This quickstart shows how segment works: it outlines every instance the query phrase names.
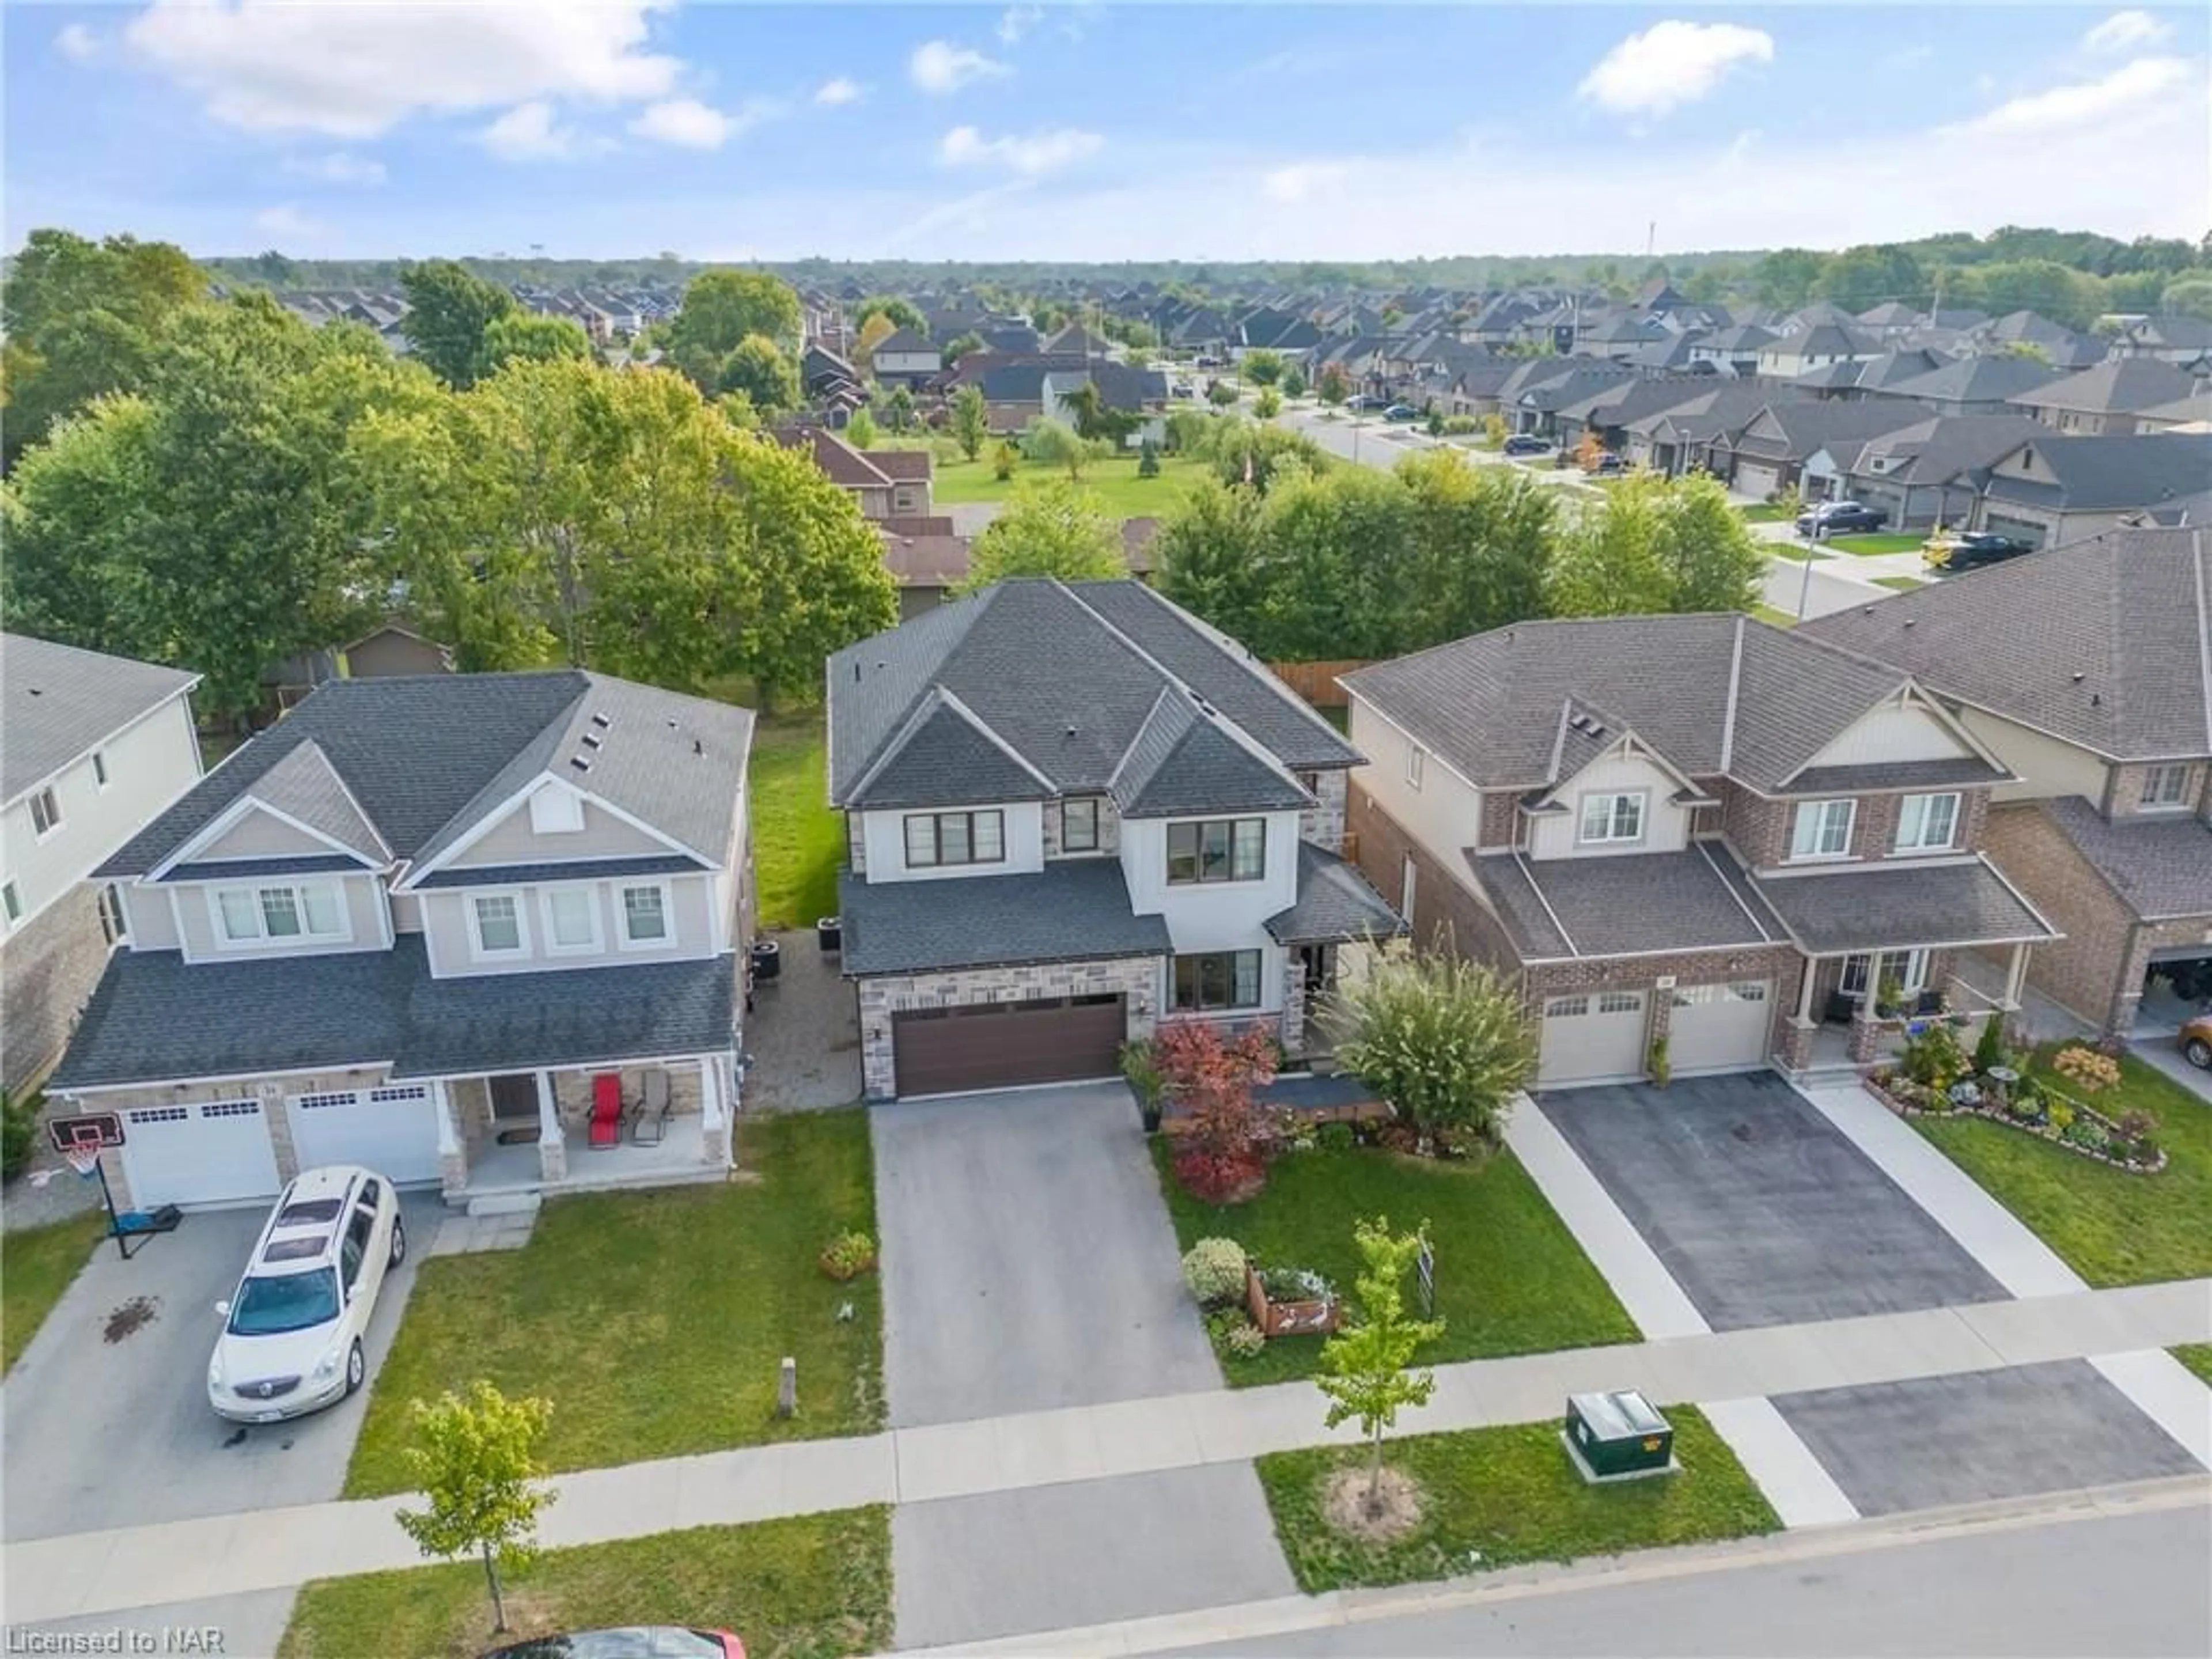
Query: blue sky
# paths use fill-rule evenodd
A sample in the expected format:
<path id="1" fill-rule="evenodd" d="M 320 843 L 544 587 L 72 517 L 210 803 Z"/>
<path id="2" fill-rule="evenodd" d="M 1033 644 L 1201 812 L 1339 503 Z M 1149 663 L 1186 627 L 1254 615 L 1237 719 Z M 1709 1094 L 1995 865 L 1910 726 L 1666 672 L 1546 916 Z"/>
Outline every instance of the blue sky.
<path id="1" fill-rule="evenodd" d="M 36 224 L 172 238 L 197 252 L 356 256 L 510 252 L 611 258 L 672 250 L 690 258 L 1356 258 L 1419 254 L 1640 251 L 1655 220 L 1658 250 L 1865 241 L 2013 222 L 2197 237 L 2208 228 L 2207 17 L 2205 8 L 1382 6 L 1054 3 L 986 7 L 639 3 L 349 4 L 273 0 L 156 0 L 151 4 L 5 8 L 5 221 L 11 246 Z"/>

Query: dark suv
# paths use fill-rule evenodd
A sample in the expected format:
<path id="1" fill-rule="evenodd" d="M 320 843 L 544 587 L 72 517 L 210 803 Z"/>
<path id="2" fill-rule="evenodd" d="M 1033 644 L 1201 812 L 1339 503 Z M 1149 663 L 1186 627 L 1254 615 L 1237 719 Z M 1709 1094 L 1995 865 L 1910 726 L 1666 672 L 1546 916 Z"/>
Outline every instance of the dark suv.
<path id="1" fill-rule="evenodd" d="M 2033 545 L 2023 538 L 1988 532 L 1972 532 L 1958 535 L 1947 544 L 1939 544 L 1941 557 L 1931 556 L 1929 562 L 1946 570 L 1956 572 L 2000 562 L 2035 551 Z"/>
<path id="2" fill-rule="evenodd" d="M 1509 456 L 1544 454 L 1551 447 L 1544 439 L 1531 434 L 1516 434 L 1505 438 L 1502 447 L 1502 453 Z"/>

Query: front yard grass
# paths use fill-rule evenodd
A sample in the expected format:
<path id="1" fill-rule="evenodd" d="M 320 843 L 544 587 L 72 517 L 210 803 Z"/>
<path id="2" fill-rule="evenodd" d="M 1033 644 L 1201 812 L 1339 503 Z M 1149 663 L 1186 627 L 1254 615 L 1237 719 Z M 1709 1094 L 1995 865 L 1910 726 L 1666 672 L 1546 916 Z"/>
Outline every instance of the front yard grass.
<path id="1" fill-rule="evenodd" d="M 757 726 L 749 771 L 750 821 L 760 926 L 765 930 L 806 927 L 838 909 L 836 875 L 846 855 L 845 832 L 840 816 L 827 802 L 825 723 L 821 708 L 761 717 Z"/>
<path id="2" fill-rule="evenodd" d="M 0 1239 L 0 1375 L 10 1370 L 88 1260 L 103 1231 L 104 1214 L 94 1212 L 78 1215 L 37 1227 L 6 1232 Z M 55 1179 L 77 1179 L 71 1173 Z"/>
<path id="3" fill-rule="evenodd" d="M 1767 502 L 1739 508 L 1741 518 L 1747 523 L 1755 524 L 1781 522 L 1795 516 L 1774 503 Z"/>
<path id="4" fill-rule="evenodd" d="M 1903 575 L 1881 575 L 1873 579 L 1875 585 L 1895 591 L 1904 592 L 1915 590 L 1928 584 L 1921 579 Z"/>
<path id="5" fill-rule="evenodd" d="M 1411 1437 L 1386 1443 L 1385 1464 L 1412 1478 L 1420 1492 L 1424 1514 L 1407 1534 L 1389 1543 L 1364 1543 L 1336 1529 L 1323 1513 L 1323 1484 L 1339 1468 L 1364 1468 L 1365 1448 L 1334 1447 L 1263 1455 L 1255 1462 L 1282 1548 L 1299 1586 L 1311 1595 L 1350 1587 L 1392 1585 L 1538 1561 L 1568 1561 L 1644 1548 L 1731 1539 L 1779 1530 L 1779 1519 L 1718 1435 L 1694 1407 L 1674 1405 L 1662 1410 L 1674 1429 L 1679 1474 L 1607 1486 L 1587 1485 L 1572 1467 L 1553 1422 Z"/>
<path id="6" fill-rule="evenodd" d="M 1117 518 L 1158 516 L 1180 498 L 1191 481 L 1209 468 L 1206 462 L 1182 455 L 1159 455 L 1160 472 L 1152 478 L 1139 477 L 1134 455 L 1089 463 L 1077 484 L 1098 497 L 1107 512 Z M 938 507 L 966 503 L 1006 501 L 1023 483 L 1066 478 L 1065 469 L 1024 460 L 1008 480 L 1000 481 L 988 459 L 939 465 L 934 474 L 932 498 Z"/>
<path id="7" fill-rule="evenodd" d="M 1182 1250 L 1205 1237 L 1231 1237 L 1266 1264 L 1316 1270 L 1348 1296 L 1361 1263 L 1352 1237 L 1355 1222 L 1382 1214 L 1402 1231 L 1427 1221 L 1436 1258 L 1436 1310 L 1448 1328 L 1421 1356 L 1426 1364 L 1638 1340 L 1637 1328 L 1512 1153 L 1504 1148 L 1480 1163 L 1446 1163 L 1409 1158 L 1373 1148 L 1286 1153 L 1273 1164 L 1265 1190 L 1244 1204 L 1218 1207 L 1190 1197 L 1174 1180 L 1166 1137 L 1154 1146 L 1164 1189 Z M 1245 1360 L 1221 1349 L 1224 1375 L 1234 1387 L 1309 1377 L 1317 1368 L 1322 1338 L 1276 1338 L 1255 1358 Z"/>
<path id="8" fill-rule="evenodd" d="M 2168 1155 L 2167 1168 L 2155 1175 L 2128 1174 L 2031 1135 L 1978 1118 L 1912 1117 L 1908 1121 L 2021 1220 L 2090 1285 L 2100 1287 L 2212 1275 L 2212 1105 L 2131 1054 L 2122 1056 L 2120 1084 L 2094 1097 L 2095 1109 L 2110 1117 L 2142 1107 L 2159 1120 L 2154 1139 Z M 2078 1090 L 2048 1071 L 2049 1049 L 2035 1063 L 2034 1073 L 2075 1094 Z"/>
<path id="9" fill-rule="evenodd" d="M 739 1526 L 712 1527 L 547 1552 L 504 1583 L 511 1633 L 495 1638 L 483 1571 L 472 1560 L 316 1581 L 301 1589 L 279 1650 L 280 1659 L 358 1659 L 372 1654 L 407 1655 L 411 1659 L 465 1659 L 489 1644 L 557 1631 L 659 1625 L 734 1631 L 760 1659 L 829 1659 L 888 1650 L 892 1634 L 889 1510 L 879 1506 Z"/>
<path id="10" fill-rule="evenodd" d="M 1763 541 L 1759 544 L 1771 556 L 1799 563 L 1805 563 L 1830 556 L 1824 550 L 1806 544 L 1793 542 Z"/>
<path id="11" fill-rule="evenodd" d="M 2212 1345 L 2191 1345 L 2175 1348 L 2172 1352 L 2188 1369 L 2209 1385 L 2212 1385 Z"/>
<path id="12" fill-rule="evenodd" d="M 1926 540 L 1925 534 L 1906 533 L 1871 533 L 1831 538 L 1825 544 L 1841 551 L 1860 556 L 1887 555 L 1919 550 Z"/>
<path id="13" fill-rule="evenodd" d="M 544 1459 L 558 1473 L 768 1442 L 872 1432 L 882 1426 L 880 1297 L 872 1274 L 840 1285 L 820 1273 L 821 1249 L 848 1228 L 875 1233 L 872 1155 L 865 1112 L 851 1110 L 744 1120 L 738 1162 L 756 1178 L 745 1182 L 558 1198 L 544 1205 L 530 1243 L 520 1250 L 426 1259 L 392 1351 L 378 1376 L 343 1491 L 351 1498 L 406 1491 L 410 1402 L 487 1377 L 509 1395 L 542 1395 L 554 1405 Z M 780 1360 L 796 1358 L 801 1410 L 788 1421 L 773 1416 Z M 854 1317 L 836 1318 L 846 1301 Z"/>
<path id="14" fill-rule="evenodd" d="M 1795 626 L 1796 619 L 1790 612 L 1762 603 L 1753 605 L 1752 614 L 1759 620 L 1778 628 L 1790 628 Z"/>

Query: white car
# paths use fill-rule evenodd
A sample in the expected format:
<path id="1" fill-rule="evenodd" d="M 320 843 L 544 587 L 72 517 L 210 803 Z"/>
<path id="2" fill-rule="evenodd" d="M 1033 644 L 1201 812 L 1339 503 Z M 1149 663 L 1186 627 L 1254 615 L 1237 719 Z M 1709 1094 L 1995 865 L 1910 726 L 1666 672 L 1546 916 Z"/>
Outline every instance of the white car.
<path id="1" fill-rule="evenodd" d="M 216 1306 L 225 1322 L 210 1363 L 207 1384 L 210 1407 L 223 1419 L 246 1423 L 271 1422 L 310 1413 L 352 1394 L 365 1378 L 364 1336 L 388 1271 L 404 1261 L 407 1240 L 390 1182 L 359 1165 L 333 1165 L 303 1171 L 287 1187 L 258 1237 L 234 1297 Z"/>

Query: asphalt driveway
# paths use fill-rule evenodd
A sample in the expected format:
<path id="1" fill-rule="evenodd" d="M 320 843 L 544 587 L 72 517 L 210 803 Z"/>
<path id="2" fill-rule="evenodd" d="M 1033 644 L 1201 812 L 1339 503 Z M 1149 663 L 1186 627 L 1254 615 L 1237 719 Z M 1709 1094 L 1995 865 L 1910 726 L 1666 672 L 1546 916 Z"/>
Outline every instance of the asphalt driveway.
<path id="1" fill-rule="evenodd" d="M 1132 1096 L 1119 1082 L 885 1104 L 871 1111 L 883 1266 L 887 1393 L 891 1425 L 904 1427 L 1220 1387 L 1222 1379 L 1194 1307 L 1182 1287 L 1178 1255 Z"/>
<path id="2" fill-rule="evenodd" d="M 4 1421 L 4 1538 L 9 1541 L 326 1501 L 337 1498 L 370 1390 L 317 1415 L 286 1424 L 241 1428 L 216 1419 L 205 1402 L 206 1369 L 219 1327 L 213 1304 L 230 1296 L 267 1211 L 258 1208 L 190 1214 L 177 1232 L 153 1238 L 127 1263 L 106 1243 L 64 1297 L 0 1389 L 0 1421 Z M 414 1280 L 414 1268 L 445 1211 L 434 1196 L 403 1198 L 410 1255 L 380 1294 L 366 1350 L 371 1380 L 388 1351 Z"/>
<path id="3" fill-rule="evenodd" d="M 1714 1329 L 1730 1329 L 2005 1299 L 2007 1292 L 1948 1234 L 1782 1079 L 1770 1073 L 1678 1080 L 1665 1091 L 1639 1085 L 1574 1090 L 1539 1096 L 1537 1107 L 1566 1139 Z"/>

